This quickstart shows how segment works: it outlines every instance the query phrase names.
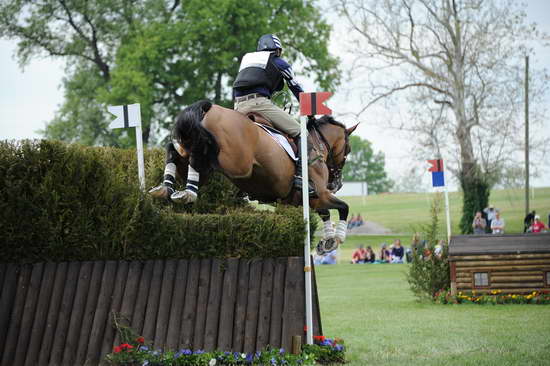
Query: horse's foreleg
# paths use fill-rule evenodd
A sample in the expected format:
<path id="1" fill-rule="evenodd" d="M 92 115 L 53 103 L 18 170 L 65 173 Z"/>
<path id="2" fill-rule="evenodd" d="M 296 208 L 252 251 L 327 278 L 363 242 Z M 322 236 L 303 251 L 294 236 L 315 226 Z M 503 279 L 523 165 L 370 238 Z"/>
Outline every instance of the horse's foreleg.
<path id="1" fill-rule="evenodd" d="M 340 243 L 344 242 L 346 238 L 347 228 L 347 219 L 349 212 L 349 207 L 347 203 L 339 199 L 327 190 L 326 190 L 319 195 L 319 200 L 318 211 L 322 210 L 326 210 L 328 212 L 329 209 L 337 209 L 339 213 L 339 220 L 336 226 L 335 235 L 336 240 Z"/>
<path id="2" fill-rule="evenodd" d="M 324 224 L 323 239 L 327 239 L 334 238 L 335 236 L 335 232 L 334 228 L 333 223 L 330 219 L 330 213 L 328 209 L 318 209 L 317 212 L 321 218 Z"/>
<path id="3" fill-rule="evenodd" d="M 176 191 L 170 195 L 170 199 L 177 203 L 192 203 L 196 201 L 198 196 L 198 192 L 199 186 L 200 176 L 199 172 L 194 169 L 190 163 L 188 166 L 187 173 L 186 188 L 182 191 Z"/>
<path id="4" fill-rule="evenodd" d="M 188 161 L 188 157 L 183 155 L 177 150 L 177 146 L 172 142 L 169 142 L 166 146 L 166 156 L 163 180 L 158 186 L 152 188 L 147 192 L 156 198 L 160 198 L 169 199 L 170 197 L 175 191 L 174 187 L 178 173 L 181 175 L 183 171 L 186 173 Z"/>

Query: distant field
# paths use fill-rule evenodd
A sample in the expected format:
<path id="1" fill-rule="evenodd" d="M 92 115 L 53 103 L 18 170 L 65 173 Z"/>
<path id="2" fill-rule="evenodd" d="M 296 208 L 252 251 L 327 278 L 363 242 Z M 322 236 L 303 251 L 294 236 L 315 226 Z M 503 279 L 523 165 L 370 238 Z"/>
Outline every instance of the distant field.
<path id="1" fill-rule="evenodd" d="M 388 193 L 368 196 L 364 199 L 360 197 L 342 197 L 350 206 L 350 215 L 360 213 L 365 220 L 376 222 L 390 229 L 395 233 L 410 235 L 418 230 L 419 226 L 429 222 L 430 205 L 434 195 L 433 193 Z M 518 233 L 523 232 L 523 219 L 525 215 L 524 190 L 518 189 L 509 189 L 505 190 L 492 190 L 489 202 L 499 209 L 506 224 L 506 233 Z M 550 210 L 550 187 L 534 188 L 534 197 L 530 197 L 530 208 L 536 210 L 546 224 Z M 459 234 L 458 226 L 462 211 L 462 192 L 454 192 L 449 194 L 452 230 L 452 234 Z M 445 230 L 445 215 L 443 210 L 441 217 L 443 230 Z"/>
<path id="2" fill-rule="evenodd" d="M 375 264 L 359 265 L 341 264 L 316 267 L 316 273 L 322 319 L 323 333 L 329 337 L 340 337 L 344 339 L 348 348 L 348 366 L 388 365 L 550 365 L 550 305 L 439 305 L 417 302 L 409 290 L 405 275 L 408 264 Z"/>

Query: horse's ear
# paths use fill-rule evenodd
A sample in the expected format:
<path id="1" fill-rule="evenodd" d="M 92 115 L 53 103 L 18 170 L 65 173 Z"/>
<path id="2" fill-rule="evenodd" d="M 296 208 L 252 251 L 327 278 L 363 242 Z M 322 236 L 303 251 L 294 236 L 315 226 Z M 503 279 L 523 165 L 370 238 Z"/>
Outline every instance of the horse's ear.
<path id="1" fill-rule="evenodd" d="M 358 123 L 352 127 L 351 127 L 347 129 L 346 128 L 346 133 L 349 135 L 351 135 L 355 130 L 358 126 L 360 122 Z"/>

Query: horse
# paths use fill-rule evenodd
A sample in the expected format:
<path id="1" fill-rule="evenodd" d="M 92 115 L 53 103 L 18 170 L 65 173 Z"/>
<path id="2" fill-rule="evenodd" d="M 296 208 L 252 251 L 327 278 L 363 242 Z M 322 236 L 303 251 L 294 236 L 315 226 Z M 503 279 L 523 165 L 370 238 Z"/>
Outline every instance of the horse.
<path id="1" fill-rule="evenodd" d="M 193 171 L 199 172 L 201 176 L 215 169 L 220 171 L 227 177 L 243 192 L 247 193 L 251 199 L 266 203 L 280 202 L 295 205 L 302 205 L 302 194 L 293 189 L 293 178 L 295 174 L 295 162 L 273 138 L 261 127 L 254 123 L 252 119 L 239 112 L 202 100 L 187 107 L 177 116 L 174 128 L 175 146 L 168 144 L 166 153 L 172 155 L 171 161 L 175 163 L 178 175 L 182 178 L 189 164 Z M 310 207 L 318 213 L 324 222 L 324 236 L 317 248 L 320 253 L 329 251 L 334 249 L 345 240 L 349 207 L 345 202 L 337 198 L 334 194 L 342 185 L 342 170 L 350 150 L 349 137 L 359 124 L 349 128 L 329 116 L 310 120 L 308 141 L 309 175 L 317 194 L 310 198 Z M 186 189 L 172 195 L 173 200 L 189 203 L 196 199 L 197 194 Z M 329 209 L 337 209 L 339 214 L 339 221 L 334 229 L 330 217 Z"/>

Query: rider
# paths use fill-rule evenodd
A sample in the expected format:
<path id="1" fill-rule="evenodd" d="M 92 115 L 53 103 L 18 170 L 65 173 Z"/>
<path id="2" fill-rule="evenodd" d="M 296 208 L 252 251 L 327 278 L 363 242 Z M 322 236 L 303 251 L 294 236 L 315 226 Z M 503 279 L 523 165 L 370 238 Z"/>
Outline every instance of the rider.
<path id="1" fill-rule="evenodd" d="M 244 114 L 255 112 L 261 115 L 272 123 L 274 127 L 284 132 L 293 138 L 298 150 L 297 156 L 296 171 L 294 178 L 294 187 L 300 191 L 302 187 L 302 161 L 300 145 L 300 125 L 298 121 L 269 100 L 274 92 L 282 90 L 285 81 L 295 97 L 299 100 L 299 95 L 303 90 L 299 83 L 295 81 L 291 65 L 281 58 L 282 45 L 278 37 L 272 34 L 266 34 L 259 38 L 256 52 L 247 53 L 243 56 L 237 76 L 233 86 L 235 99 L 234 109 Z M 316 193 L 310 184 L 309 189 L 310 195 Z"/>

